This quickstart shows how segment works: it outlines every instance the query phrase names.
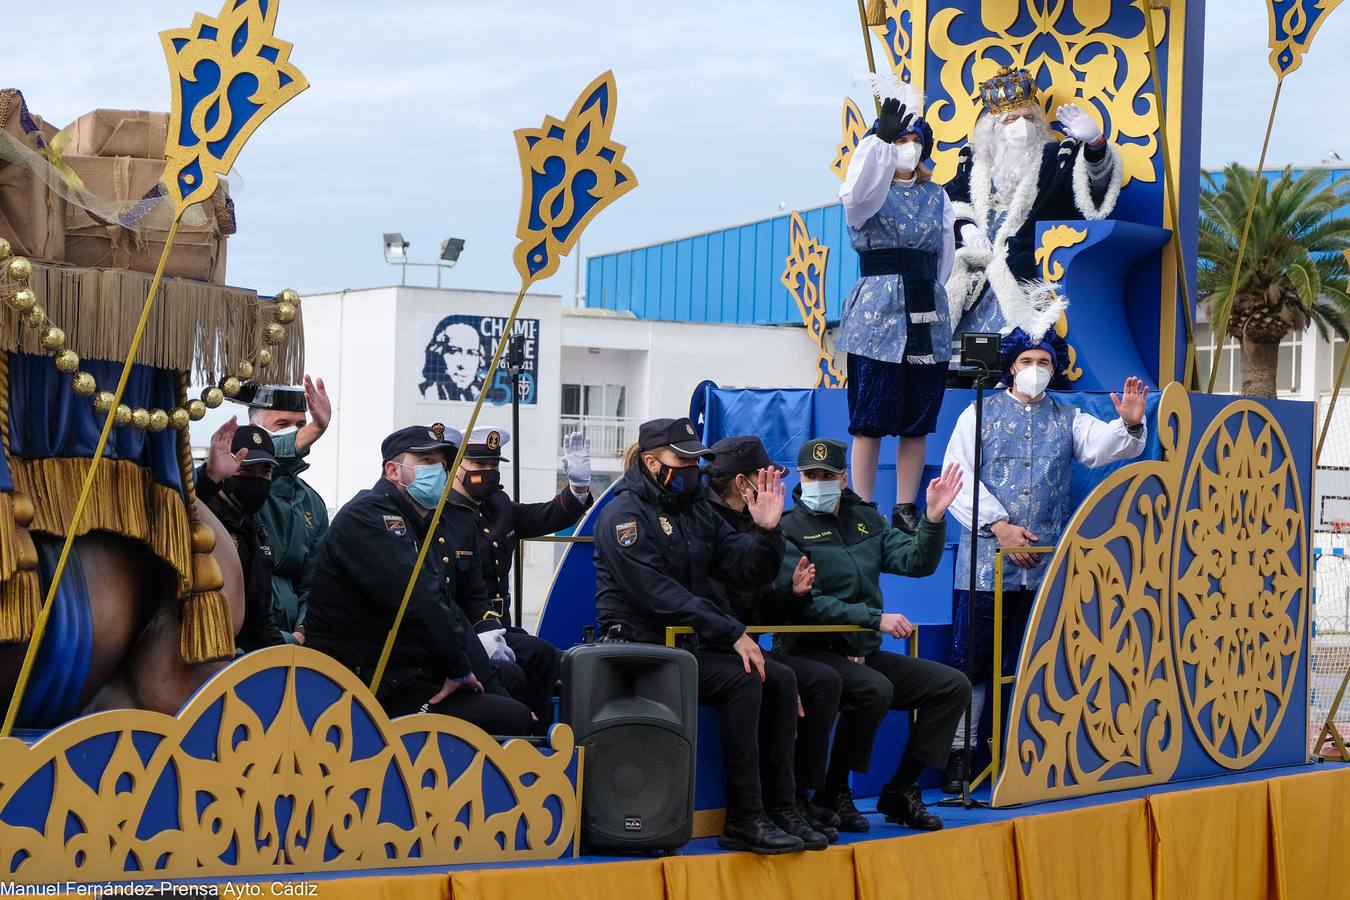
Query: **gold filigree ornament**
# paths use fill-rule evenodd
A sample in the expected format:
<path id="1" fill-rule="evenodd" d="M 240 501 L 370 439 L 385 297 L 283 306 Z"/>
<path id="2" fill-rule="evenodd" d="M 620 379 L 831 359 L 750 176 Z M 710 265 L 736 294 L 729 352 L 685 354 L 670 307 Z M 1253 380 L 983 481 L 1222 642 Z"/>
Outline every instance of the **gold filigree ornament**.
<path id="1" fill-rule="evenodd" d="M 853 100 L 845 98 L 841 114 L 841 141 L 836 148 L 836 155 L 830 166 L 831 171 L 842 181 L 846 179 L 849 163 L 853 152 L 870 126 L 859 108 Z"/>
<path id="2" fill-rule="evenodd" d="M 780 279 L 795 300 L 809 337 L 818 349 L 815 387 L 839 388 L 843 386 L 844 376 L 837 368 L 827 343 L 826 307 L 824 283 L 830 248 L 820 244 L 809 235 L 806 224 L 798 212 L 793 212 L 790 217 L 790 252 Z"/>
<path id="3" fill-rule="evenodd" d="M 264 649 L 237 659 L 206 683 L 176 717 L 136 709 L 99 713 L 67 723 L 31 745 L 14 738 L 0 740 L 0 848 L 0 879 L 20 883 L 235 876 L 557 858 L 572 846 L 579 810 L 577 791 L 568 776 L 576 752 L 571 728 L 555 725 L 544 753 L 520 739 L 502 745 L 465 720 L 432 713 L 390 720 L 357 676 L 323 653 L 293 646 Z M 47 810 L 31 817 L 13 800 L 18 794 Z M 32 825 L 10 824 L 25 817 Z"/>
<path id="4" fill-rule="evenodd" d="M 1299 668 L 1308 611 L 1307 549 L 1304 534 L 1305 513 L 1298 473 L 1283 431 L 1269 410 L 1252 400 L 1232 402 L 1202 435 L 1181 495 L 1187 504 L 1176 537 L 1174 630 L 1183 697 L 1196 734 L 1211 757 L 1228 768 L 1246 768 L 1262 754 L 1278 732 Z"/>
<path id="5" fill-rule="evenodd" d="M 911 70 L 912 23 L 917 0 L 884 0 L 884 20 L 882 24 L 872 26 L 871 31 L 881 40 L 886 52 L 892 72 L 900 81 L 911 82 L 917 77 L 921 79 L 922 73 L 916 73 Z"/>
<path id="6" fill-rule="evenodd" d="M 1043 279 L 1049 283 L 1060 284 L 1065 274 L 1064 266 L 1052 257 L 1055 251 L 1075 246 L 1087 239 L 1088 233 L 1087 228 L 1080 229 L 1065 225 L 1059 225 L 1046 230 L 1035 252 L 1035 262 L 1041 266 Z M 1055 331 L 1061 338 L 1065 338 L 1069 356 L 1069 367 L 1063 375 L 1071 382 L 1079 380 L 1084 373 L 1077 363 L 1078 355 L 1075 347 L 1067 341 L 1069 330 L 1068 310 L 1064 310 L 1059 317 L 1054 326 Z"/>
<path id="7" fill-rule="evenodd" d="M 1311 44 L 1321 26 L 1333 10 L 1341 4 L 1342 0 L 1267 0 L 1269 28 L 1270 65 L 1279 80 L 1301 67 L 1304 55 L 1311 49 Z"/>
<path id="8" fill-rule="evenodd" d="M 1143 12 L 1149 0 L 1133 0 L 1122 34 L 1106 30 L 1120 4 L 1091 0 L 983 0 L 976 12 L 940 5 L 928 25 L 926 52 L 941 61 L 939 81 L 946 96 L 931 103 L 924 117 L 935 133 L 934 180 L 944 183 L 955 174 L 959 150 L 972 132 L 981 109 L 979 86 L 1007 65 L 1027 68 L 1041 89 L 1040 98 L 1047 115 L 1061 103 L 1076 102 L 1102 122 L 1106 136 L 1120 146 L 1124 163 L 1123 185 L 1133 180 L 1155 182 L 1154 158 L 1158 148 L 1155 96 L 1149 88 L 1148 42 Z M 1160 43 L 1168 26 L 1166 10 L 1151 10 Z M 917 20 L 928 14 L 929 0 L 913 0 Z M 984 33 L 970 40 L 964 36 L 977 30 Z M 979 25 L 968 20 L 978 15 Z"/>

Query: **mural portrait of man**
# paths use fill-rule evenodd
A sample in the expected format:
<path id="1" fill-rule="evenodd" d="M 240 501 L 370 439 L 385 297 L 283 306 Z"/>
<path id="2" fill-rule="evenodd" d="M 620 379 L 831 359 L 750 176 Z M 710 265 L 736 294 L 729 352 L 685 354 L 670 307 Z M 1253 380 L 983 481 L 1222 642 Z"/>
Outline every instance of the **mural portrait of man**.
<path id="1" fill-rule="evenodd" d="M 434 386 L 434 399 L 454 401 L 475 401 L 482 388 L 491 354 L 488 339 L 483 336 L 481 327 L 482 317 L 461 314 L 446 316 L 438 323 L 425 350 L 425 358 L 419 390 L 425 398 Z"/>

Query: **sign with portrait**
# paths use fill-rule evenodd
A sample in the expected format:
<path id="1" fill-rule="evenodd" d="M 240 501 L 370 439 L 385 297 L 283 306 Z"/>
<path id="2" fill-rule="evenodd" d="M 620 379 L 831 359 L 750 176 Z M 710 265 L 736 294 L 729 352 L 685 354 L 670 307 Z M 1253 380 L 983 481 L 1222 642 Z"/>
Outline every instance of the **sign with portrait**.
<path id="1" fill-rule="evenodd" d="M 504 335 L 507 318 L 503 316 L 482 316 L 467 314 L 456 314 L 441 318 L 428 338 L 419 389 L 422 399 L 430 401 L 475 402 L 483 391 L 487 391 L 485 402 L 499 406 L 511 403 L 511 377 L 508 365 L 509 350 L 504 352 L 498 370 L 489 377 L 487 369 Z M 536 405 L 539 355 L 539 320 L 517 318 L 512 332 L 523 337 L 523 361 L 519 377 L 519 397 L 522 405 Z"/>

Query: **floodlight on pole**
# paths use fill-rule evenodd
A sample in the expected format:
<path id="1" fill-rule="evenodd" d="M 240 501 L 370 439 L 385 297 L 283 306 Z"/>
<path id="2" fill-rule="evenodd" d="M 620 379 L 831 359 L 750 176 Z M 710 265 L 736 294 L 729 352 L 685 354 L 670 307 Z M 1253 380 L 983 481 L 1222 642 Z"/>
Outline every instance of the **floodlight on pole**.
<path id="1" fill-rule="evenodd" d="M 441 288 L 441 273 L 443 269 L 452 268 L 457 262 L 466 242 L 459 238 L 449 238 L 442 241 L 440 247 L 440 261 L 433 263 L 418 263 L 409 261 L 407 251 L 410 244 L 406 241 L 401 233 L 383 233 L 384 258 L 388 264 L 400 266 L 402 270 L 401 285 L 406 285 L 406 270 L 408 266 L 433 267 L 437 270 L 437 288 Z"/>

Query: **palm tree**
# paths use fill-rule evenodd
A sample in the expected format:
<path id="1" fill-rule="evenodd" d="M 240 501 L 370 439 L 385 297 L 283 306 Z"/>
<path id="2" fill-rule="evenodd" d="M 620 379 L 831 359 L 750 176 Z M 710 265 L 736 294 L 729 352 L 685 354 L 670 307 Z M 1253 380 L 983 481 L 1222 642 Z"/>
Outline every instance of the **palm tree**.
<path id="1" fill-rule="evenodd" d="M 1233 269 L 1253 187 L 1254 172 L 1234 163 L 1224 169 L 1222 183 L 1208 172 L 1200 200 L 1198 285 L 1200 296 L 1209 303 L 1210 321 L 1219 327 L 1227 316 L 1226 335 L 1238 339 L 1242 346 L 1243 395 L 1275 397 L 1279 344 L 1289 331 L 1301 332 L 1314 322 L 1325 339 L 1330 331 L 1344 339 L 1350 331 L 1350 293 L 1346 293 L 1347 263 L 1341 252 L 1350 247 L 1350 207 L 1350 177 L 1328 178 L 1326 170 L 1312 169 L 1296 177 L 1288 167 L 1275 179 L 1261 178 L 1240 279 L 1233 293 Z"/>

